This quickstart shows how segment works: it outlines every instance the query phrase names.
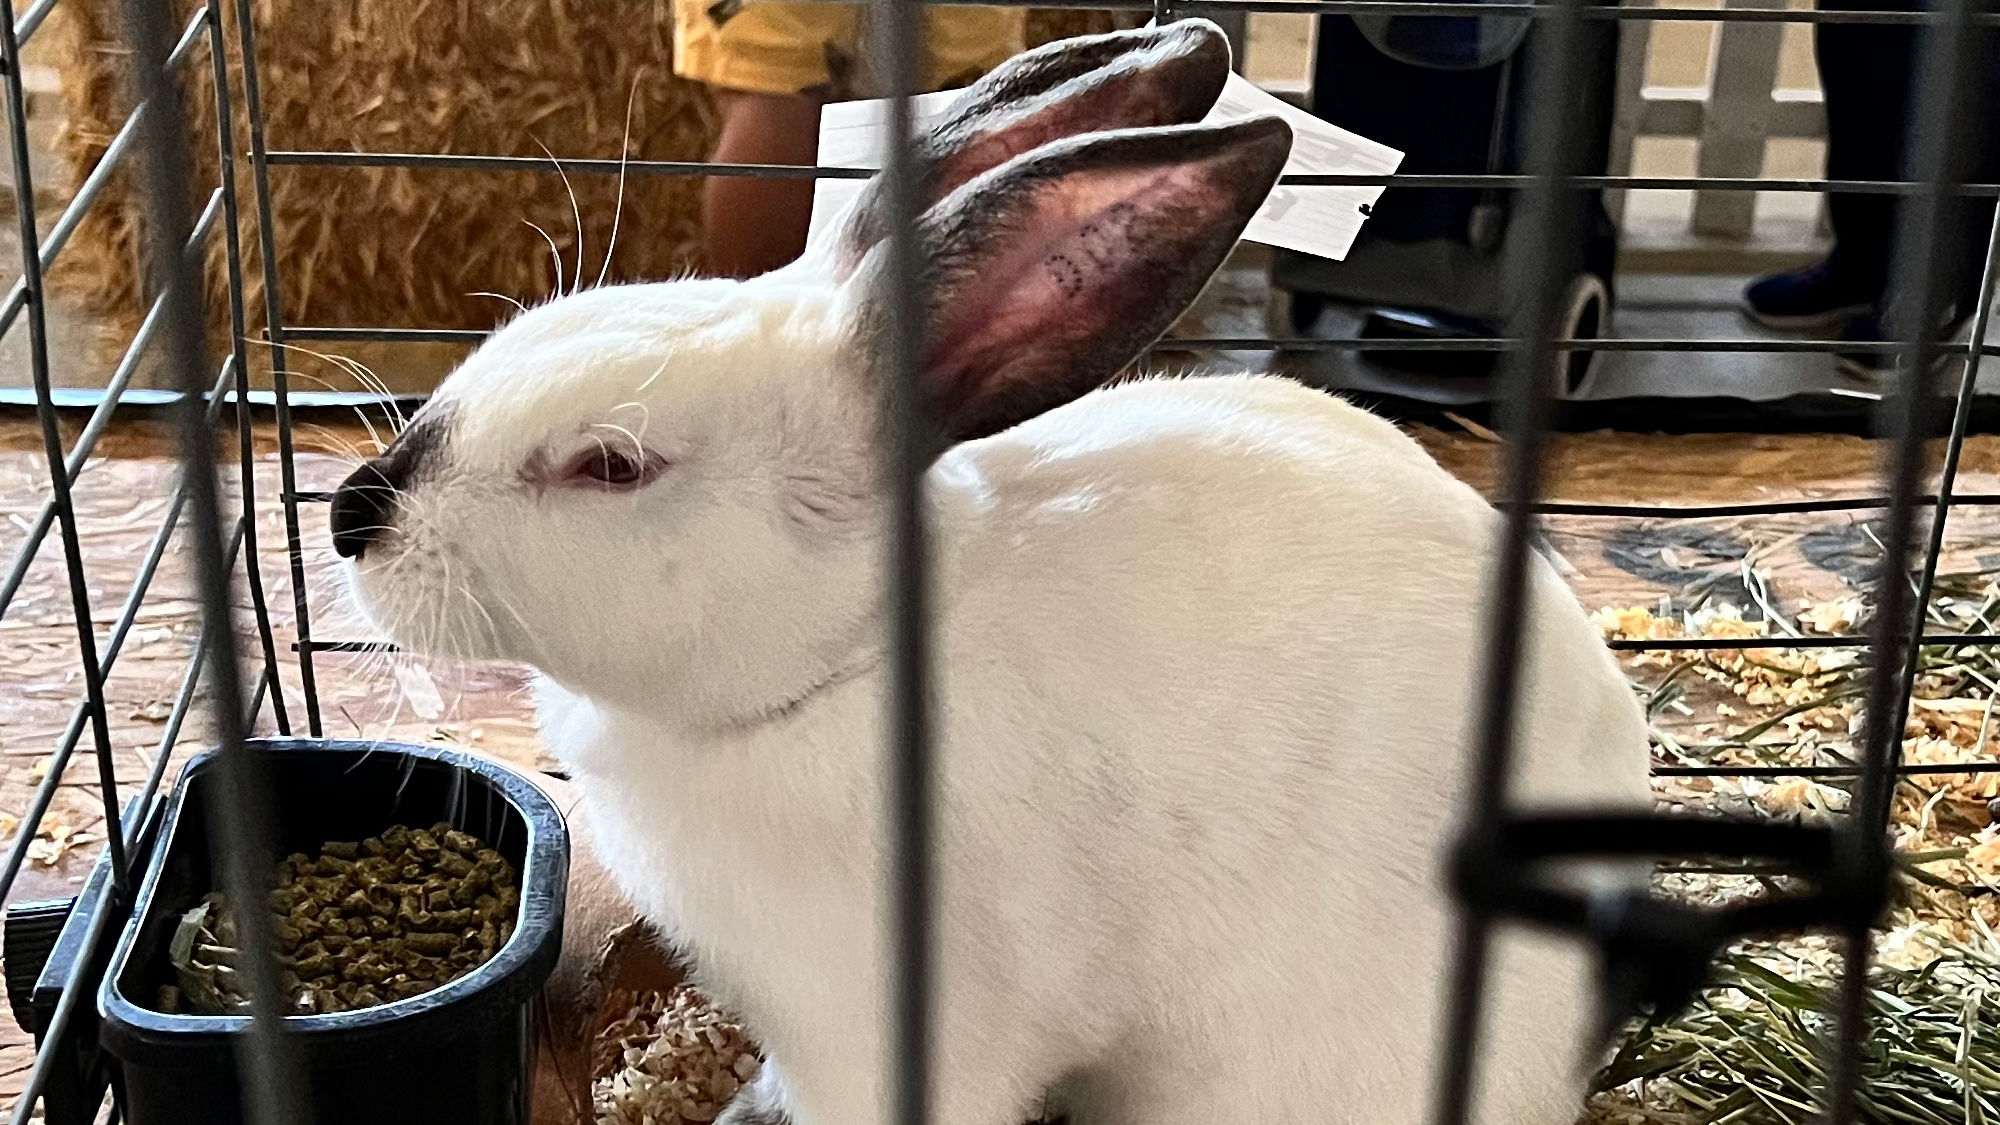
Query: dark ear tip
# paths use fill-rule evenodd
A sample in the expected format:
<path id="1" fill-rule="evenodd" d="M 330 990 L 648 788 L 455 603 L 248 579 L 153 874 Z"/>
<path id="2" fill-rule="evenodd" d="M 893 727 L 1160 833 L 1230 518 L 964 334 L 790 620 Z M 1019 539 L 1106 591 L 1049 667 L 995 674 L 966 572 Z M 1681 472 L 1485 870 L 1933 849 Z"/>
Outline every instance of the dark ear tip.
<path id="1" fill-rule="evenodd" d="M 1160 67 L 1173 84 L 1181 89 L 1186 105 L 1187 120 L 1197 120 L 1213 106 L 1232 70 L 1232 51 L 1227 37 L 1217 25 L 1205 19 L 1186 19 L 1154 29 L 1159 35 L 1154 42 L 1155 53 L 1165 57 Z"/>
<path id="2" fill-rule="evenodd" d="M 1229 42 L 1220 26 L 1205 18 L 1191 17 L 1142 30 L 1159 43 L 1185 43 L 1188 49 L 1209 52 L 1220 51 L 1226 63 L 1229 59 Z"/>
<path id="3" fill-rule="evenodd" d="M 1227 36 L 1215 22 L 1201 17 L 1186 17 L 1166 23 L 1109 32 L 1093 36 L 1080 37 L 1069 42 L 1081 44 L 1095 42 L 1120 43 L 1125 51 L 1151 48 L 1166 44 L 1181 44 L 1208 50 L 1219 44 L 1226 51 L 1228 47 Z"/>
<path id="4" fill-rule="evenodd" d="M 1040 50 L 1090 57 L 1100 66 L 1138 55 L 1147 56 L 1146 66 L 1175 68 L 1178 77 L 1198 77 L 1214 81 L 1217 90 L 1233 68 L 1231 48 L 1227 36 L 1218 25 L 1204 18 L 1185 18 L 1166 24 L 1115 31 L 1053 43 Z"/>
<path id="5" fill-rule="evenodd" d="M 1284 145 L 1288 150 L 1293 136 L 1292 126 L 1282 118 L 1272 114 L 1259 114 L 1230 123 L 1222 128 L 1234 131 L 1247 139 L 1262 141 L 1270 140 Z"/>
<path id="6" fill-rule="evenodd" d="M 1229 144 L 1250 157 L 1261 173 L 1268 169 L 1268 175 L 1274 180 L 1281 171 L 1290 154 L 1294 137 L 1292 126 L 1277 116 L 1264 115 L 1248 118 L 1219 128 L 1230 136 Z"/>

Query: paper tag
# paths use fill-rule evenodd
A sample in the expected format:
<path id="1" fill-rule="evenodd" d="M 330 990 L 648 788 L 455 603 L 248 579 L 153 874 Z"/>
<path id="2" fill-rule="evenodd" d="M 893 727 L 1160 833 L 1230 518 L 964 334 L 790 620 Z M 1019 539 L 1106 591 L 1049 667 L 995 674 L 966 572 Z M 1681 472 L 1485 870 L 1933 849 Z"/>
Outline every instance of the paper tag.
<path id="1" fill-rule="evenodd" d="M 1220 124 L 1261 115 L 1277 115 L 1293 127 L 1294 141 L 1285 174 L 1390 175 L 1399 167 L 1403 153 L 1332 125 L 1282 101 L 1234 73 L 1203 124 Z M 1337 260 L 1344 259 L 1384 186 L 1280 186 L 1275 189 L 1247 226 L 1244 239 Z M 823 167 L 877 169 L 884 160 L 889 100 L 875 99 L 831 104 L 822 113 L 818 162 Z M 841 215 L 859 193 L 866 180 L 817 180 L 811 226 L 815 235 Z M 927 128 L 941 119 L 959 92 L 945 91 L 912 98 L 911 112 L 918 129 Z"/>
<path id="2" fill-rule="evenodd" d="M 1404 153 L 1332 125 L 1265 92 L 1240 76 L 1232 73 L 1216 105 L 1203 123 L 1221 123 L 1262 115 L 1277 115 L 1293 128 L 1293 146 L 1284 170 L 1287 175 L 1388 175 L 1397 171 Z M 1344 259 L 1385 186 L 1280 186 L 1276 187 L 1245 229 L 1244 239 L 1337 260 Z"/>
<path id="3" fill-rule="evenodd" d="M 829 104 L 822 109 L 817 162 L 821 167 L 880 169 L 886 158 L 886 140 L 889 134 L 889 99 L 870 99 Z M 854 179 L 822 179 L 816 181 L 809 237 L 814 238 L 845 211 L 869 181 Z M 926 130 L 939 121 L 962 91 L 947 90 L 911 98 L 911 110 L 916 130 Z"/>

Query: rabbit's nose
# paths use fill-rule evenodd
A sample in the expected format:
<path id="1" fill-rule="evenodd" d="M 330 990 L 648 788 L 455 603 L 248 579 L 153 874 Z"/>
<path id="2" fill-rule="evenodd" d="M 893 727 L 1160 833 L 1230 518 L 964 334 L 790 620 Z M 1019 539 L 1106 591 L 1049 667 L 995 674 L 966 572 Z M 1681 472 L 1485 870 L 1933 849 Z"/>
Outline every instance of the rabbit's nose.
<path id="1" fill-rule="evenodd" d="M 385 469 L 390 468 L 382 457 L 361 465 L 338 488 L 331 503 L 330 522 L 333 546 L 339 557 L 358 559 L 381 531 L 386 530 L 395 502 L 396 489 Z"/>

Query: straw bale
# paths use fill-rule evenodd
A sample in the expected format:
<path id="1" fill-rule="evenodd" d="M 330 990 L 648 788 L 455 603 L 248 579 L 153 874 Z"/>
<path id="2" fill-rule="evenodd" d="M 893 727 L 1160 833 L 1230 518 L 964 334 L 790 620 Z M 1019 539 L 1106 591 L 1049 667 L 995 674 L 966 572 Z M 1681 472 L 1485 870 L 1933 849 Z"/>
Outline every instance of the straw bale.
<path id="1" fill-rule="evenodd" d="M 1081 10 L 1035 10 L 1030 12 L 1027 23 L 1027 41 L 1030 46 L 1036 46 L 1062 38 L 1106 32 L 1120 25 L 1120 18 L 1116 13 Z"/>
<path id="2" fill-rule="evenodd" d="M 531 303 L 575 282 L 669 277 L 692 266 L 699 233 L 698 178 L 637 175 L 627 180 L 621 217 L 615 176 L 572 174 L 567 188 L 544 150 L 565 157 L 702 160 L 715 140 L 715 114 L 706 91 L 672 75 L 669 1 L 527 0 L 320 3 L 315 0 L 254 0 L 267 134 L 273 149 L 490 153 L 543 158 L 536 173 L 296 168 L 271 169 L 282 308 L 288 324 L 490 328 L 513 309 L 481 291 Z M 69 110 L 60 146 L 80 184 L 129 112 L 126 69 L 113 0 L 72 0 L 49 28 Z M 121 176 L 77 234 L 54 281 L 98 314 L 131 325 L 141 310 L 140 203 Z M 200 53 L 189 67 L 185 111 L 200 184 L 216 183 L 217 159 L 207 56 Z M 242 223 L 252 335 L 262 328 L 262 288 L 247 163 L 238 156 L 238 177 L 246 204 Z M 1092 12 L 1035 12 L 1029 28 L 1033 43 L 1109 27 L 1114 17 Z M 220 236 L 209 255 L 209 296 L 218 347 L 227 337 Z M 229 76 L 241 105 L 242 63 L 231 57 Z M 239 110 L 235 136 L 239 154 L 247 149 L 247 126 Z M 614 221 L 618 223 L 616 256 L 605 266 Z M 224 3 L 233 52 L 235 6 Z"/>
<path id="3" fill-rule="evenodd" d="M 274 148 L 481 153 L 617 157 L 626 136 L 627 99 L 631 108 L 629 153 L 636 159 L 698 160 L 712 144 L 714 116 L 704 91 L 671 75 L 667 0 L 609 5 L 582 0 L 327 5 L 295 0 L 258 0 L 254 5 L 268 136 Z M 489 327 L 510 307 L 472 293 L 484 290 L 531 302 L 578 278 L 597 279 L 618 210 L 616 177 L 572 175 L 576 206 L 547 159 L 538 173 L 481 173 L 374 169 L 271 169 L 284 315 L 291 323 Z M 92 167 L 127 110 L 108 0 L 89 0 L 64 6 L 62 60 L 71 113 L 63 144 L 79 178 Z M 662 277 L 687 268 L 695 248 L 698 182 L 686 177 L 633 177 L 628 183 L 610 279 Z M 136 199 L 121 189 L 77 236 L 72 281 L 94 308 L 129 315 L 138 305 Z M 195 150 L 203 182 L 215 182 L 212 103 L 206 81 L 189 82 L 191 118 L 206 123 Z M 261 301 L 254 243 L 246 226 L 253 314 Z M 549 232 L 565 262 L 559 267 L 532 223 Z M 241 87 L 241 64 L 232 59 L 232 79 Z M 238 150 L 248 139 L 239 120 Z"/>

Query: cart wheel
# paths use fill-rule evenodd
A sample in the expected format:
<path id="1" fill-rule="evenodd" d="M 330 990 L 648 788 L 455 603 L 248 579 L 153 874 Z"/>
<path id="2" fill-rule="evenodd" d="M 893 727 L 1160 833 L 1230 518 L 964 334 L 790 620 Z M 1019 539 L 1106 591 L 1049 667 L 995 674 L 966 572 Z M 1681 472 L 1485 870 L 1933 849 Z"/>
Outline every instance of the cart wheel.
<path id="1" fill-rule="evenodd" d="M 1603 279 L 1594 273 L 1583 273 L 1574 277 L 1563 304 L 1563 316 L 1559 326 L 1558 339 L 1564 341 L 1582 341 L 1607 338 L 1611 335 L 1611 309 L 1608 289 Z M 1570 399 L 1582 397 L 1591 388 L 1604 357 L 1602 352 L 1568 351 L 1557 356 L 1557 398 Z"/>
<path id="2" fill-rule="evenodd" d="M 1316 325 L 1325 310 L 1327 301 L 1318 294 L 1295 290 L 1290 292 L 1289 317 L 1292 330 L 1296 335 L 1305 335 Z"/>

